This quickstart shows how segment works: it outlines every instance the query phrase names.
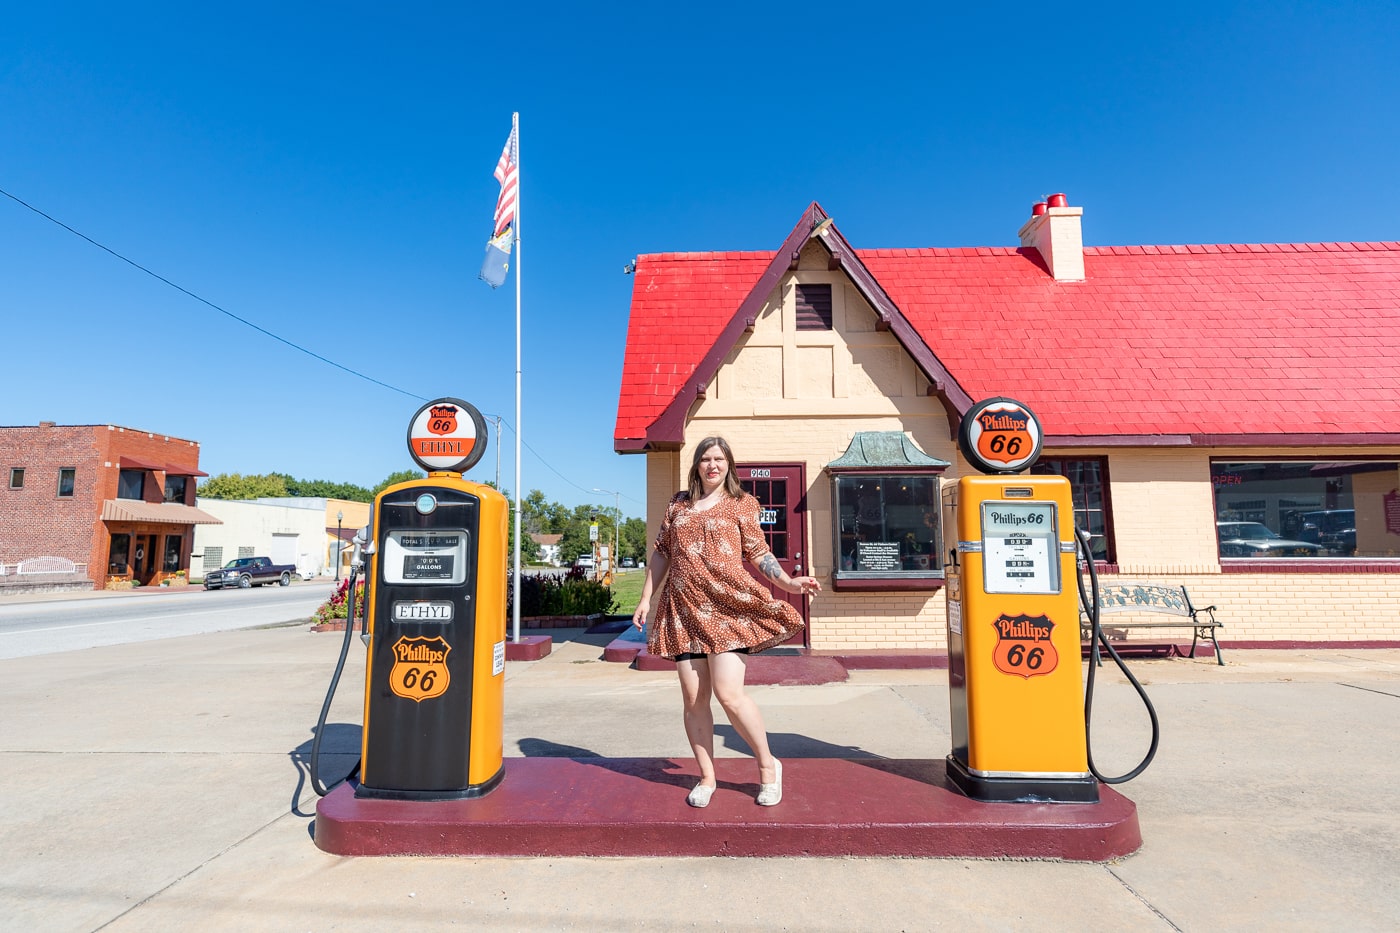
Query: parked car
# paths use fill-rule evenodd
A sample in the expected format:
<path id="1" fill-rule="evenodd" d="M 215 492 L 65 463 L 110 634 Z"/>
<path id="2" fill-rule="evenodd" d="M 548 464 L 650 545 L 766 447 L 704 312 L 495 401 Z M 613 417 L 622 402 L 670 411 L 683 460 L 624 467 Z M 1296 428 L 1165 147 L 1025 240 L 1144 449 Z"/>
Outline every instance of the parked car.
<path id="1" fill-rule="evenodd" d="M 590 555 L 578 556 L 573 565 L 575 569 L 583 570 L 588 573 L 592 573 L 595 568 L 595 563 L 594 558 Z"/>
<path id="2" fill-rule="evenodd" d="M 1218 522 L 1219 552 L 1221 557 L 1316 557 L 1321 551 L 1320 545 L 1305 541 L 1285 539 L 1260 522 Z"/>
<path id="3" fill-rule="evenodd" d="M 295 566 L 290 564 L 274 564 L 268 557 L 244 557 L 231 560 L 220 569 L 207 573 L 204 578 L 204 586 L 206 590 L 232 587 L 247 588 L 275 582 L 283 586 L 289 585 L 293 576 L 297 572 Z"/>
<path id="4" fill-rule="evenodd" d="M 1327 551 L 1343 555 L 1353 555 L 1356 550 L 1356 526 L 1354 509 L 1339 509 L 1307 512 L 1302 514 L 1299 535 L 1301 540 L 1318 544 Z"/>
<path id="5" fill-rule="evenodd" d="M 635 568 L 637 565 L 635 559 L 630 557 L 623 557 L 620 561 L 620 568 L 627 569 Z"/>

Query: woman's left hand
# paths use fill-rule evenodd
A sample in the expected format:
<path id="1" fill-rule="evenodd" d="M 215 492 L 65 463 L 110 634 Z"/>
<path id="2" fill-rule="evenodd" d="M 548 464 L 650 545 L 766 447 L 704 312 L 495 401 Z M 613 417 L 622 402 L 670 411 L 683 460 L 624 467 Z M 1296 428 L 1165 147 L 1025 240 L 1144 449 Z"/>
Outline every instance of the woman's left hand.
<path id="1" fill-rule="evenodd" d="M 821 592 L 822 588 L 820 582 L 817 578 L 810 576 L 793 577 L 791 581 L 796 588 L 795 592 L 804 595 L 810 595 Z"/>

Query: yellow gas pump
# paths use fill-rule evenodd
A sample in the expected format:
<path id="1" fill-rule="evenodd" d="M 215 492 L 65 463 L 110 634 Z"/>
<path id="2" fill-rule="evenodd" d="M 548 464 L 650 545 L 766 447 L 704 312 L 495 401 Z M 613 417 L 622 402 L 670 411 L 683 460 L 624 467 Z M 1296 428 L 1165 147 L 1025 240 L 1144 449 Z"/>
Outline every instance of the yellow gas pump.
<path id="1" fill-rule="evenodd" d="M 428 477 L 388 487 L 376 497 L 370 531 L 371 555 L 367 568 L 368 651 L 362 756 L 357 797 L 428 800 L 478 797 L 492 790 L 503 778 L 503 689 L 505 656 L 507 499 L 491 487 L 464 480 L 461 474 L 484 455 L 487 435 L 481 413 L 464 401 L 448 397 L 427 404 L 416 413 L 409 429 L 409 450 Z"/>
<path id="2" fill-rule="evenodd" d="M 956 559 L 948 571 L 948 634 L 952 751 L 946 764 L 949 780 L 969 797 L 992 801 L 1097 802 L 1099 785 L 1089 768 L 1084 715 L 1073 510 L 1069 481 L 1062 477 L 1016 475 L 1038 458 L 1042 433 L 1033 413 L 1015 400 L 996 398 L 977 403 L 963 420 L 959 443 L 968 462 L 988 475 L 960 477 L 954 502 L 957 537 Z"/>

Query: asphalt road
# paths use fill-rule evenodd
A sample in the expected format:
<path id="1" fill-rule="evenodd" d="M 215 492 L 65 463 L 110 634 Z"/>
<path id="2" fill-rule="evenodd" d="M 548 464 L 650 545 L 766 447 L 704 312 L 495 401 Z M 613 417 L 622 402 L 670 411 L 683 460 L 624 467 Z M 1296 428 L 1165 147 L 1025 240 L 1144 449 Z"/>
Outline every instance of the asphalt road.
<path id="1" fill-rule="evenodd" d="M 331 581 L 297 582 L 288 587 L 268 586 L 246 589 L 206 591 L 198 587 L 118 593 L 61 594 L 0 600 L 0 660 L 189 635 L 306 621 L 335 588 Z"/>

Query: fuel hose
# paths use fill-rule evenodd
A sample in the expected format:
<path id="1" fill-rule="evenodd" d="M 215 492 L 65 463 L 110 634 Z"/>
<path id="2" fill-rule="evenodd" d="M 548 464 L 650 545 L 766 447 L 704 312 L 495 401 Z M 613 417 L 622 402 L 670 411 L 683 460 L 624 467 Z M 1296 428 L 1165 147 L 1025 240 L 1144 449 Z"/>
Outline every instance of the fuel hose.
<path id="1" fill-rule="evenodd" d="M 1081 603 L 1091 622 L 1091 652 L 1086 683 L 1084 713 L 1088 767 L 1095 778 L 1105 784 L 1114 785 L 1128 782 L 1144 772 L 1155 756 L 1160 738 L 1160 724 L 1154 707 L 1145 690 L 1116 651 L 1102 630 L 1100 624 L 1099 585 L 1089 535 L 1086 531 L 1076 528 L 1075 533 L 1078 550 L 1086 564 L 1090 581 L 1090 592 L 1086 592 L 1083 575 L 1076 574 Z M 1112 658 L 1141 698 L 1151 723 L 1151 739 L 1147 753 L 1138 765 L 1125 774 L 1115 777 L 1105 776 L 1095 766 L 1092 748 L 1092 712 L 1099 645 Z"/>

